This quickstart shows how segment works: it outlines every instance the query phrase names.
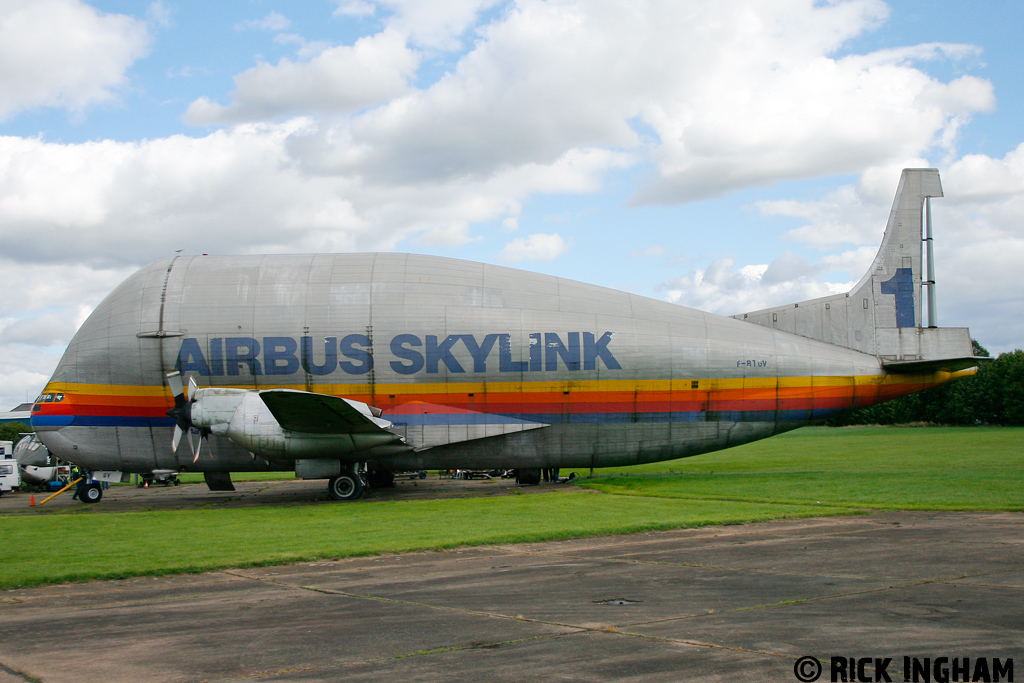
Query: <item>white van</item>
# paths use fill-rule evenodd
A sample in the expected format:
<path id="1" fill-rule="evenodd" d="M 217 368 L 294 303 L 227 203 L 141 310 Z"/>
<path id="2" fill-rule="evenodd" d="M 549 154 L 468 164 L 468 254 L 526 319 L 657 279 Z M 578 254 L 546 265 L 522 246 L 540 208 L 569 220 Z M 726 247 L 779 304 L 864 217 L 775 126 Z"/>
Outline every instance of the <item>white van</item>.
<path id="1" fill-rule="evenodd" d="M 4 493 L 16 490 L 20 487 L 21 483 L 20 472 L 17 462 L 13 455 L 13 441 L 0 441 L 0 496 Z"/>

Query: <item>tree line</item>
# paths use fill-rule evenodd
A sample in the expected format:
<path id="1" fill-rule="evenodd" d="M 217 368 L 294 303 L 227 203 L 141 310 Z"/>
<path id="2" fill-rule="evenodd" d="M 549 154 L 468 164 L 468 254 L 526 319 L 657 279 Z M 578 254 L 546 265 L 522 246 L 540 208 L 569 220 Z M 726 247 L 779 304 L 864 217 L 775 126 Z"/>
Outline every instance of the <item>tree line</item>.
<path id="1" fill-rule="evenodd" d="M 0 423 L 0 441 L 8 440 L 14 442 L 20 440 L 22 434 L 33 431 L 30 426 L 21 422 L 13 422 L 9 423 Z"/>

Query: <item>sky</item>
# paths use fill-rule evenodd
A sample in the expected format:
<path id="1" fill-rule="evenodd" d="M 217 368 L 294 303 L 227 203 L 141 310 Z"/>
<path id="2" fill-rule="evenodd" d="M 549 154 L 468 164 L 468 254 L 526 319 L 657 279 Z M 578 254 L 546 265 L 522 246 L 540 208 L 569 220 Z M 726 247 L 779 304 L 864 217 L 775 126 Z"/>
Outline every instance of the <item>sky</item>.
<path id="1" fill-rule="evenodd" d="M 186 0 L 0 0 L 0 334 L 0 410 L 31 399 L 41 390 L 76 329 L 105 295 L 137 268 L 176 252 L 222 254 L 387 251 L 433 254 L 505 265 L 576 279 L 727 315 L 849 290 L 868 267 L 879 244 L 903 167 L 939 167 L 946 197 L 933 200 L 939 325 L 965 327 L 993 353 L 1024 347 L 1024 290 L 1017 275 L 1024 263 L 1024 5 L 1017 0 L 993 0 L 980 6 L 944 0 L 548 0 L 239 0 L 227 4 Z"/>

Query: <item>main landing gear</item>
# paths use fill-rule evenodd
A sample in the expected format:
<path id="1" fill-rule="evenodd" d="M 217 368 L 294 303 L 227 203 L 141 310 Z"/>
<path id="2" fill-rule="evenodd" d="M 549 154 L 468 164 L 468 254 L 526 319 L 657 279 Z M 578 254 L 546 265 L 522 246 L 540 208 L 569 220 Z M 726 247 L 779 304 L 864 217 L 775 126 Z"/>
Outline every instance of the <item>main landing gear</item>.
<path id="1" fill-rule="evenodd" d="M 103 493 L 102 484 L 95 482 L 82 484 L 78 490 L 78 498 L 84 503 L 90 504 L 99 502 L 102 498 Z"/>
<path id="2" fill-rule="evenodd" d="M 338 476 L 329 479 L 328 484 L 328 492 L 331 498 L 336 501 L 351 501 L 359 499 L 364 492 L 365 486 L 360 475 L 352 470 L 342 470 Z"/>
<path id="3" fill-rule="evenodd" d="M 352 469 L 342 469 L 338 475 L 328 480 L 328 493 L 332 500 L 345 502 L 360 499 L 367 488 L 378 489 L 395 487 L 395 473 L 390 470 L 369 469 L 363 465 L 358 465 Z M 420 473 L 421 478 L 426 476 L 425 472 Z"/>

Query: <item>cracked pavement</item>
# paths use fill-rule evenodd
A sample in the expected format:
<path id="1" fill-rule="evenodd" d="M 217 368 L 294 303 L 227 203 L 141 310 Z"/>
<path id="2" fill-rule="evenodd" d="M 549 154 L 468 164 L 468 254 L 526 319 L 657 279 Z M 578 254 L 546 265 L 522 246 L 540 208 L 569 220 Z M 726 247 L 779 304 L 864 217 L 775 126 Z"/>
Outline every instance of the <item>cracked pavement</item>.
<path id="1" fill-rule="evenodd" d="M 292 565 L 11 590 L 0 593 L 0 683 L 76 681 L 428 681 L 445 680 L 676 681 L 763 680 L 794 681 L 794 661 L 809 654 L 828 664 L 828 657 L 1012 657 L 1024 664 L 1024 513 L 886 512 L 863 516 L 802 519 L 551 542 L 324 561 Z"/>

